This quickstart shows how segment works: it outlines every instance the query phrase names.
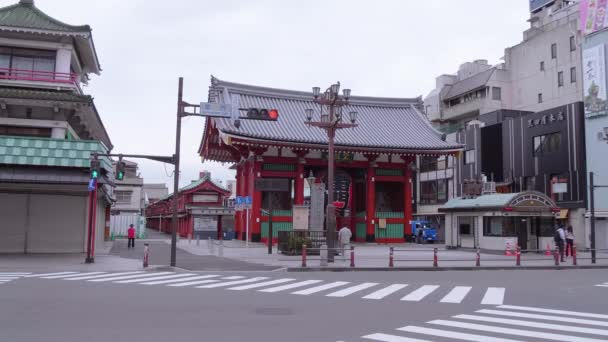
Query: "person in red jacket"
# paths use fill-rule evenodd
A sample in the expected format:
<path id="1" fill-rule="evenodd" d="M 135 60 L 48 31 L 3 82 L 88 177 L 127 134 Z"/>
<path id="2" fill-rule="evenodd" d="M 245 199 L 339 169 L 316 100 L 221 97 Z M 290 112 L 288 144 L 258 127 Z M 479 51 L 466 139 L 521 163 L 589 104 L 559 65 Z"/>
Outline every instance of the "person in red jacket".
<path id="1" fill-rule="evenodd" d="M 128 232 L 128 248 L 134 248 L 135 240 L 135 229 L 133 224 L 130 224 L 130 226 L 127 232 Z"/>

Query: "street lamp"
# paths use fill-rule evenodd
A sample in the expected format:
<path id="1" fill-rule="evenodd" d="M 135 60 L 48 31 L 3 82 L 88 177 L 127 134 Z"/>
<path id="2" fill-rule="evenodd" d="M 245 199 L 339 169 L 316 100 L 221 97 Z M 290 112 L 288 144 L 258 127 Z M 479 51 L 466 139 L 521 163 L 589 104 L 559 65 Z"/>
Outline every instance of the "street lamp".
<path id="1" fill-rule="evenodd" d="M 340 83 L 338 82 L 326 89 L 322 97 L 320 94 L 320 87 L 313 87 L 313 100 L 319 107 L 320 121 L 313 121 L 313 117 L 314 113 L 313 109 L 306 109 L 305 112 L 306 119 L 305 124 L 323 129 L 327 132 L 328 138 L 328 177 L 327 182 L 328 200 L 328 204 L 326 212 L 326 217 L 328 256 L 328 262 L 333 262 L 334 258 L 333 249 L 335 240 L 336 226 L 334 202 L 334 184 L 335 158 L 334 143 L 336 130 L 344 128 L 350 128 L 357 127 L 356 121 L 358 114 L 356 111 L 350 111 L 349 114 L 350 123 L 342 123 L 342 109 L 349 104 L 351 89 L 343 89 L 343 96 L 339 95 L 340 87 Z"/>

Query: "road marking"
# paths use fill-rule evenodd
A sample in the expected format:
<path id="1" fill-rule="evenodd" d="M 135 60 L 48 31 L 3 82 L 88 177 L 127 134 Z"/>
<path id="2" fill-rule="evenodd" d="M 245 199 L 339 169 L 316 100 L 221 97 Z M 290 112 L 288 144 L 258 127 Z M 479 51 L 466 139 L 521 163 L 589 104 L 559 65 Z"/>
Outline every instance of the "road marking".
<path id="1" fill-rule="evenodd" d="M 23 276 L 26 277 L 40 277 L 56 275 L 65 274 L 76 274 L 79 272 L 56 272 L 54 273 L 34 274 Z"/>
<path id="2" fill-rule="evenodd" d="M 349 295 L 372 287 L 378 285 L 378 283 L 364 283 L 357 285 L 328 294 L 325 296 L 332 297 L 344 297 Z"/>
<path id="3" fill-rule="evenodd" d="M 0 279 L 5 280 L 12 280 L 21 278 L 21 276 L 0 276 Z"/>
<path id="4" fill-rule="evenodd" d="M 149 273 L 145 273 L 132 275 L 118 276 L 108 275 L 109 277 L 102 278 L 96 279 L 87 280 L 87 281 L 92 282 L 103 282 L 120 280 L 137 278 L 141 278 L 148 277 L 153 275 L 157 275 L 172 274 L 175 272 L 161 272 Z"/>
<path id="5" fill-rule="evenodd" d="M 440 287 L 437 285 L 424 285 L 407 295 L 400 299 L 403 301 L 419 301 Z"/>
<path id="6" fill-rule="evenodd" d="M 462 301 L 470 291 L 473 287 L 463 286 L 456 286 L 447 295 L 440 300 L 440 302 L 449 303 L 461 303 Z"/>
<path id="7" fill-rule="evenodd" d="M 238 280 L 227 282 L 218 283 L 212 284 L 207 285 L 197 286 L 197 288 L 214 288 L 228 286 L 240 284 L 256 282 L 262 280 L 268 279 L 268 277 L 253 277 L 255 278 L 251 278 L 242 280 Z"/>
<path id="8" fill-rule="evenodd" d="M 376 333 L 371 335 L 363 336 L 362 338 L 379 341 L 386 342 L 431 342 L 433 341 L 417 339 L 405 337 L 380 333 Z"/>
<path id="9" fill-rule="evenodd" d="M 193 273 L 179 273 L 181 274 L 177 274 L 169 275 L 152 277 L 146 278 L 141 278 L 128 280 L 118 281 L 114 283 L 130 283 L 143 282 L 159 280 L 168 279 L 181 278 L 194 275 Z"/>
<path id="10" fill-rule="evenodd" d="M 534 322 L 527 321 L 523 320 L 519 320 L 500 318 L 482 316 L 472 315 L 468 315 L 460 315 L 454 316 L 454 318 L 472 320 L 488 322 L 522 326 L 545 329 L 550 329 L 563 331 L 570 332 L 574 332 L 607 336 L 608 336 L 608 330 L 572 326 L 571 324 L 567 325 L 554 324 Z"/>
<path id="11" fill-rule="evenodd" d="M 83 276 L 78 275 L 74 277 L 76 275 L 70 275 L 70 277 L 68 278 L 63 278 L 63 280 L 86 280 L 91 279 L 102 278 L 108 276 L 128 275 L 129 274 L 139 274 L 144 272 L 142 271 L 132 271 L 128 272 L 122 272 L 105 274 L 101 275 Z"/>
<path id="12" fill-rule="evenodd" d="M 595 318 L 608 319 L 608 315 L 571 311 L 558 310 L 538 308 L 532 307 L 517 306 L 507 305 L 502 305 L 498 307 L 501 309 L 509 309 L 527 311 L 547 313 L 561 314 L 565 315 L 574 316 L 586 317 Z"/>
<path id="13" fill-rule="evenodd" d="M 608 284 L 599 284 L 597 285 L 594 286 L 601 287 L 608 287 Z"/>
<path id="14" fill-rule="evenodd" d="M 393 284 L 391 285 L 386 287 L 363 297 L 361 298 L 366 299 L 381 299 L 408 286 L 407 284 Z"/>
<path id="15" fill-rule="evenodd" d="M 47 279 L 56 279 L 63 278 L 72 277 L 75 275 L 71 274 L 64 275 L 66 274 L 62 275 L 58 275 L 42 277 L 40 278 Z M 83 276 L 87 275 L 106 274 L 106 272 L 88 272 L 86 273 L 79 273 L 79 275 Z"/>
<path id="16" fill-rule="evenodd" d="M 144 285 L 154 285 L 165 284 L 181 282 L 195 280 L 205 279 L 217 277 L 220 275 L 205 275 L 203 276 L 197 276 L 182 278 L 176 279 L 162 280 L 149 282 L 141 283 Z"/>
<path id="17" fill-rule="evenodd" d="M 551 339 L 557 341 L 580 342 L 605 342 L 605 339 L 601 340 L 597 339 L 588 338 L 559 334 L 541 332 L 507 328 L 494 326 L 460 322 L 444 320 L 434 320 L 427 323 L 445 326 L 489 332 L 506 334 L 536 338 Z"/>
<path id="18" fill-rule="evenodd" d="M 415 333 L 449 338 L 450 339 L 457 339 L 469 341 L 484 342 L 523 342 L 518 340 L 498 338 L 494 337 L 481 335 L 442 330 L 435 329 L 416 326 L 407 326 L 405 327 L 399 328 L 396 330 Z"/>
<path id="19" fill-rule="evenodd" d="M 349 284 L 349 282 L 337 281 L 338 282 L 334 282 L 326 284 L 325 284 L 310 288 L 294 292 L 292 292 L 292 294 L 303 295 L 308 295 L 326 290 Z"/>
<path id="20" fill-rule="evenodd" d="M 255 284 L 244 285 L 235 287 L 228 288 L 228 290 L 234 290 L 238 291 L 245 290 L 262 287 L 278 284 L 289 282 L 294 280 L 296 279 L 290 278 L 280 278 L 282 279 L 273 280 Z"/>
<path id="21" fill-rule="evenodd" d="M 166 286 L 177 287 L 182 287 L 187 286 L 204 284 L 211 283 L 219 282 L 221 280 L 213 279 L 207 279 L 209 280 L 205 280 L 195 281 L 182 283 L 170 284 Z"/>
<path id="22" fill-rule="evenodd" d="M 604 326 L 608 327 L 608 322 L 568 317 L 563 317 L 546 315 L 515 312 L 508 311 L 490 310 L 477 310 L 478 313 L 490 314 L 504 316 L 512 317 L 527 318 L 556 321 L 572 323 L 578 323 L 583 324 L 600 326 Z"/>
<path id="23" fill-rule="evenodd" d="M 31 274 L 31 272 L 0 272 L 0 276 L 9 275 L 16 275 L 23 276 Z"/>
<path id="24" fill-rule="evenodd" d="M 243 276 L 230 276 L 226 277 L 223 278 L 221 279 L 234 280 L 246 278 Z"/>
<path id="25" fill-rule="evenodd" d="M 504 300 L 505 290 L 505 288 L 501 288 L 492 287 L 488 288 L 482 300 L 481 304 L 484 305 L 502 305 Z"/>
<path id="26" fill-rule="evenodd" d="M 322 280 L 305 280 L 307 281 L 303 281 L 286 285 L 259 290 L 261 292 L 265 292 L 272 293 L 299 287 L 301 287 L 322 282 Z"/>

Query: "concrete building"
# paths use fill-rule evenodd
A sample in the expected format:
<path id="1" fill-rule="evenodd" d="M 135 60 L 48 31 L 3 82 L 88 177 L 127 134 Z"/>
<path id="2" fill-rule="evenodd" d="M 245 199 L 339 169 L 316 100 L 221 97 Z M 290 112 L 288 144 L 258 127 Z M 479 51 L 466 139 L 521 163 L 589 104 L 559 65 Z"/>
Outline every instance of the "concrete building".
<path id="1" fill-rule="evenodd" d="M 110 160 L 101 157 L 101 173 L 98 179 L 97 206 L 92 208 L 92 192 L 88 192 L 90 156 L 93 152 L 106 153 L 112 149 L 112 143 L 97 111 L 92 97 L 83 93 L 81 85 L 89 82 L 89 74 L 99 74 L 101 70 L 90 27 L 69 25 L 48 16 L 35 6 L 33 0 L 22 0 L 16 4 L 0 8 L 0 249 L 0 253 L 32 253 L 85 252 L 89 214 L 95 213 L 94 241 L 103 241 L 110 215 L 110 206 L 113 201 L 110 179 L 114 179 Z"/>
<path id="2" fill-rule="evenodd" d="M 126 236 L 128 227 L 132 224 L 136 227 L 138 237 L 143 237 L 145 225 L 143 214 L 145 206 L 145 200 L 143 190 L 143 179 L 138 172 L 138 164 L 134 162 L 122 159 L 125 164 L 125 171 L 123 180 L 115 180 L 114 196 L 116 201 L 111 208 L 110 229 L 110 236 L 113 238 Z M 113 161 L 113 166 L 116 170 L 117 161 Z"/>
<path id="3" fill-rule="evenodd" d="M 168 195 L 168 188 L 166 184 L 162 183 L 154 184 L 156 183 L 143 183 L 143 199 L 144 203 L 143 207 L 155 202 Z"/>
<path id="4" fill-rule="evenodd" d="M 504 62 L 493 66 L 484 59 L 462 64 L 456 74 L 436 77 L 436 88 L 425 99 L 424 107 L 429 120 L 446 135 L 447 140 L 465 144 L 465 151 L 459 159 L 453 160 L 431 156 L 418 159 L 419 176 L 417 180 L 419 192 L 417 210 L 417 217 L 445 224 L 443 212 L 439 208 L 463 195 L 464 180 L 485 178 L 488 183 L 486 193 L 523 193 L 527 191 L 536 191 L 551 199 L 561 209 L 555 217 L 574 227 L 578 245 L 583 245 L 585 240 L 584 224 L 586 179 L 585 174 L 585 133 L 582 118 L 582 92 L 581 34 L 578 28 L 580 11 L 578 2 L 563 0 L 531 1 L 530 28 L 524 32 L 522 43 L 505 49 Z M 448 222 L 446 236 L 461 234 L 458 224 Z M 552 233 L 549 231 L 528 227 L 528 236 Z M 521 233 L 515 232 L 525 247 L 533 247 Z M 478 231 L 473 229 L 462 229 L 465 233 Z M 461 240 L 452 238 L 458 247 Z M 472 239 L 476 241 L 487 241 L 483 239 Z"/>

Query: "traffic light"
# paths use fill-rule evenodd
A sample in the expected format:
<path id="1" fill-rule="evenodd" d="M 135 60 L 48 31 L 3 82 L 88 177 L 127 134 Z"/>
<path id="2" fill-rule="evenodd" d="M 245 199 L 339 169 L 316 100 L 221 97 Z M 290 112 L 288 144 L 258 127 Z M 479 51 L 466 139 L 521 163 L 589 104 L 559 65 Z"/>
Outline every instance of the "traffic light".
<path id="1" fill-rule="evenodd" d="M 277 121 L 278 117 L 279 117 L 279 113 L 277 109 L 254 108 L 249 108 L 247 111 L 247 119 L 254 120 L 256 120 Z"/>
<path id="2" fill-rule="evenodd" d="M 94 159 L 90 161 L 90 175 L 91 179 L 97 179 L 100 173 L 100 161 L 96 159 Z"/>
<path id="3" fill-rule="evenodd" d="M 118 161 L 116 165 L 116 180 L 120 180 L 121 182 L 124 178 L 125 172 L 125 163 L 121 161 Z"/>

